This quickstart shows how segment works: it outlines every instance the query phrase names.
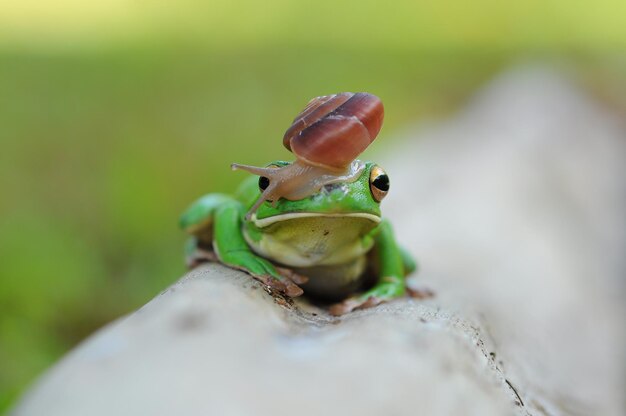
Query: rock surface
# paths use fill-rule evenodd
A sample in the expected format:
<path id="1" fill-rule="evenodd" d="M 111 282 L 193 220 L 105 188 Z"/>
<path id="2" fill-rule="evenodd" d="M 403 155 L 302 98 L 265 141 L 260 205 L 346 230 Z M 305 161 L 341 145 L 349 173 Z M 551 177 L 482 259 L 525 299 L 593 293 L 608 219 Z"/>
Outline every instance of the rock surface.
<path id="1" fill-rule="evenodd" d="M 506 73 L 481 92 L 455 120 L 410 131 L 408 140 L 389 153 L 389 163 L 383 163 L 391 177 L 392 190 L 383 208 L 396 226 L 398 239 L 420 258 L 421 270 L 415 283 L 434 289 L 438 297 L 427 301 L 402 300 L 337 319 L 301 300 L 294 302 L 270 294 L 244 274 L 215 264 L 199 267 L 138 311 L 107 326 L 80 345 L 40 379 L 14 410 L 13 415 L 276 415 L 287 414 L 404 415 L 624 415 L 626 333 L 624 303 L 626 258 L 626 129 L 623 123 L 553 72 L 528 67 Z"/>

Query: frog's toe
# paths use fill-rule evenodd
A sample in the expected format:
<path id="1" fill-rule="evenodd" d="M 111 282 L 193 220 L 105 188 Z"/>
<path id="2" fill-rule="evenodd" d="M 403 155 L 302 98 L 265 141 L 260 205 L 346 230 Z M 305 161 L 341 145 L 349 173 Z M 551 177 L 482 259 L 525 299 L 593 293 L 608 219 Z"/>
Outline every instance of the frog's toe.
<path id="1" fill-rule="evenodd" d="M 269 287 L 290 297 L 295 297 L 299 296 L 303 294 L 303 289 L 301 288 L 291 280 L 284 277 L 278 278 L 269 273 L 265 273 L 261 274 L 251 273 L 254 278 L 258 280 L 262 283 Z"/>
<path id="2" fill-rule="evenodd" d="M 374 296 L 369 296 L 362 304 L 355 308 L 355 310 L 362 309 L 370 308 L 378 305 L 386 301 L 387 299 L 382 298 Z"/>
<path id="3" fill-rule="evenodd" d="M 418 299 L 426 299 L 431 298 L 435 296 L 435 292 L 430 289 L 426 287 L 416 287 L 418 288 L 406 286 L 406 290 L 408 295 L 413 298 Z"/>
<path id="4" fill-rule="evenodd" d="M 303 289 L 290 280 L 286 279 L 279 280 L 272 276 L 264 276 L 260 277 L 256 277 L 268 286 L 290 297 L 296 297 L 300 296 L 304 293 Z"/>
<path id="5" fill-rule="evenodd" d="M 291 269 L 283 267 L 274 266 L 275 270 L 279 274 L 280 278 L 278 279 L 284 286 L 284 290 L 280 291 L 291 297 L 295 297 L 299 296 L 303 294 L 303 289 L 298 286 L 300 284 L 305 284 L 309 278 L 296 273 Z"/>
<path id="6" fill-rule="evenodd" d="M 345 300 L 339 303 L 330 306 L 329 311 L 330 314 L 336 316 L 340 316 L 356 310 L 364 309 L 376 306 L 384 302 L 387 300 L 376 296 L 370 296 L 368 297 L 353 297 Z"/>
<path id="7" fill-rule="evenodd" d="M 287 280 L 282 283 L 284 283 L 286 288 L 285 287 L 284 293 L 288 296 L 292 297 L 296 297 L 300 296 L 304 293 L 303 289 L 291 281 Z"/>
<path id="8" fill-rule="evenodd" d="M 277 275 L 274 273 L 266 275 L 268 285 L 290 297 L 296 297 L 300 296 L 304 293 L 303 289 L 296 284 L 299 283 L 303 280 L 303 276 L 298 275 L 294 273 L 286 275 L 281 273 L 281 271 L 277 269 Z"/>
<path id="9" fill-rule="evenodd" d="M 384 302 L 403 296 L 405 293 L 405 289 L 404 284 L 396 279 L 388 278 L 371 289 L 360 295 L 347 299 L 340 303 L 331 306 L 329 312 L 333 315 L 341 315 L 355 310 L 364 309 L 376 306 Z"/>
<path id="10" fill-rule="evenodd" d="M 363 303 L 356 298 L 350 298 L 341 302 L 334 304 L 329 307 L 329 313 L 334 316 L 340 316 L 352 311 L 358 306 Z"/>
<path id="11" fill-rule="evenodd" d="M 304 292 L 302 288 L 297 284 L 304 283 L 308 280 L 302 276 L 298 275 L 290 275 L 289 277 L 282 275 L 280 282 L 284 285 L 285 289 L 282 292 L 289 296 L 294 297 L 301 296 Z"/>
<path id="12" fill-rule="evenodd" d="M 254 278 L 270 288 L 279 292 L 287 294 L 287 285 L 283 281 L 279 280 L 272 276 L 268 274 L 258 274 L 249 272 Z"/>
<path id="13" fill-rule="evenodd" d="M 308 282 L 309 278 L 305 276 L 298 274 L 291 269 L 277 266 L 275 267 L 278 273 L 285 278 L 290 280 L 296 284 L 304 284 Z"/>

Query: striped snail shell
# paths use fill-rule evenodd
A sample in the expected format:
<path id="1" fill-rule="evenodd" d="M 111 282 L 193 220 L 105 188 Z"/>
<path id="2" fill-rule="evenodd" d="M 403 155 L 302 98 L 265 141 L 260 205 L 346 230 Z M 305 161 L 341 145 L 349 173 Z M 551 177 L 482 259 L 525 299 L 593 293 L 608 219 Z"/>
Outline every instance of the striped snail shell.
<path id="1" fill-rule="evenodd" d="M 343 170 L 364 151 L 376 137 L 381 128 L 384 115 L 384 109 L 381 101 L 377 96 L 367 93 L 354 93 L 347 92 L 331 95 L 318 97 L 311 100 L 306 107 L 296 118 L 283 137 L 283 143 L 286 148 L 294 153 L 298 159 L 308 164 L 334 170 Z"/>

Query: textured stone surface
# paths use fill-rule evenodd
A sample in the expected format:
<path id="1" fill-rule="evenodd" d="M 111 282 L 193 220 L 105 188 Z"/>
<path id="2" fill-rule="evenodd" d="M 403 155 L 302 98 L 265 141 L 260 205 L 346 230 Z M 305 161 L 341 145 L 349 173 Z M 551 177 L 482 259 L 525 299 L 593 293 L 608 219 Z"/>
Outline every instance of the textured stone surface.
<path id="1" fill-rule="evenodd" d="M 419 258 L 422 268 L 415 283 L 435 289 L 438 297 L 427 301 L 402 300 L 336 319 L 300 300 L 295 303 L 271 295 L 246 275 L 217 265 L 207 265 L 191 273 L 140 310 L 100 330 L 45 374 L 14 410 L 14 415 L 206 415 L 279 414 L 570 415 L 624 415 L 625 368 L 624 287 L 626 240 L 626 132 L 623 123 L 553 72 L 526 67 L 503 75 L 474 98 L 465 111 L 449 121 L 409 130 L 409 139 L 390 151 L 386 166 L 393 188 L 383 208 L 396 226 L 398 238 Z"/>
<path id="2" fill-rule="evenodd" d="M 411 132 L 412 143 L 393 151 L 392 185 L 386 213 L 404 227 L 398 228 L 398 238 L 420 257 L 422 268 L 419 278 L 437 291 L 442 305 L 473 311 L 484 318 L 485 327 L 495 341 L 497 356 L 528 408 L 544 409 L 549 414 L 626 415 L 625 351 L 626 225 L 626 127 L 624 121 L 595 102 L 555 72 L 534 68 L 523 68 L 504 74 L 475 97 L 455 120 Z"/>
<path id="3" fill-rule="evenodd" d="M 51 373 L 22 409 L 22 414 L 33 414 L 46 402 L 47 415 L 163 415 L 180 414 L 191 415 L 286 414 L 291 413 L 317 415 L 338 412 L 350 414 L 402 414 L 407 408 L 423 410 L 427 414 L 461 414 L 468 408 L 472 414 L 509 414 L 510 394 L 498 386 L 498 373 L 476 344 L 478 334 L 470 324 L 431 305 L 404 302 L 352 315 L 341 321 L 322 315 L 314 316 L 276 301 L 246 275 L 217 265 L 210 265 L 197 270 L 136 313 L 101 331 L 75 351 Z M 444 389 L 455 400 L 431 400 Z"/>

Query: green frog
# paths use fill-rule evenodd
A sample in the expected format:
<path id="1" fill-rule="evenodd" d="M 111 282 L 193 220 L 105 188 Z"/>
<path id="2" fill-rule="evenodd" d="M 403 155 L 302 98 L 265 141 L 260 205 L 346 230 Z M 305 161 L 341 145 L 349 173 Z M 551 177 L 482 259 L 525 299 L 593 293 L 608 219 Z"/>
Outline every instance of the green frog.
<path id="1" fill-rule="evenodd" d="M 389 177 L 381 167 L 371 162 L 362 162 L 357 158 L 377 136 L 382 126 L 384 110 L 381 100 L 373 94 L 344 92 L 315 98 L 300 112 L 284 135 L 283 146 L 297 157 L 293 162 L 276 161 L 265 168 L 235 164 L 231 168 L 245 170 L 255 175 L 245 180 L 233 196 L 221 194 L 209 194 L 196 201 L 181 217 L 181 227 L 192 235 L 187 248 L 188 263 L 191 267 L 204 260 L 214 260 L 246 272 L 266 285 L 291 297 L 306 294 L 335 303 L 328 309 L 332 314 L 339 315 L 403 296 L 408 290 L 404 278 L 416 268 L 415 262 L 396 242 L 390 223 L 381 217 L 380 204 L 390 188 Z M 415 296 L 429 296 L 428 291 L 408 291 Z"/>
<path id="2" fill-rule="evenodd" d="M 301 199 L 258 200 L 271 183 L 267 176 L 249 176 L 233 195 L 213 193 L 204 196 L 193 203 L 181 217 L 180 226 L 192 235 L 186 250 L 188 265 L 193 266 L 204 260 L 216 260 L 228 266 L 245 271 L 264 284 L 293 298 L 304 293 L 334 303 L 329 309 L 332 314 L 339 315 L 403 296 L 407 291 L 404 278 L 416 269 L 416 264 L 409 254 L 397 244 L 390 222 L 381 217 L 380 203 L 391 188 L 389 178 L 383 169 L 374 163 L 355 160 L 351 165 L 352 174 L 345 181 L 337 180 L 320 186 L 317 191 Z M 289 162 L 278 161 L 268 165 L 270 169 L 291 167 Z"/>

